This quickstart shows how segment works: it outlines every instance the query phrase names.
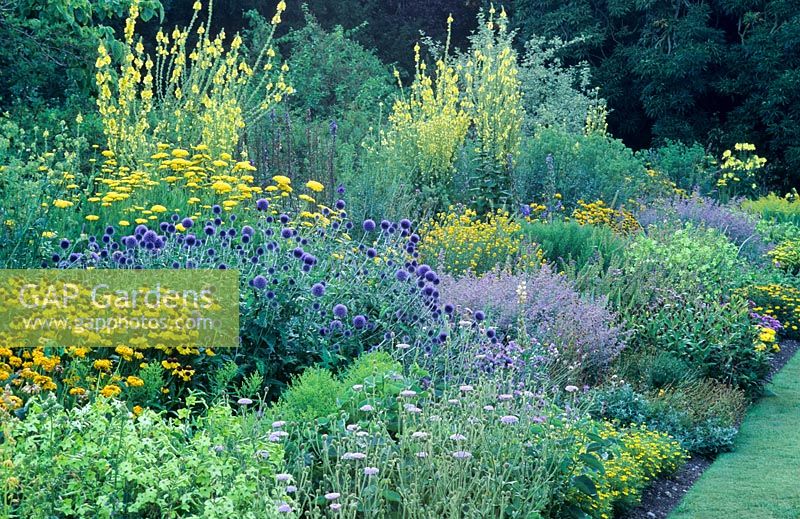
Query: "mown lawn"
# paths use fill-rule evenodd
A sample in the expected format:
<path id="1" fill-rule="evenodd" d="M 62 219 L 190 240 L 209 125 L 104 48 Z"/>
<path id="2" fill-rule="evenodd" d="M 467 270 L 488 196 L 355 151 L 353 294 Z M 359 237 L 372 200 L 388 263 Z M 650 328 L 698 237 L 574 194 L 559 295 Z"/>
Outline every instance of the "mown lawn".
<path id="1" fill-rule="evenodd" d="M 800 519 L 800 401 L 800 355 L 796 355 L 775 378 L 770 388 L 776 395 L 766 397 L 750 410 L 737 438 L 735 451 L 720 456 L 701 478 L 671 515 L 669 519 L 748 519 Z"/>

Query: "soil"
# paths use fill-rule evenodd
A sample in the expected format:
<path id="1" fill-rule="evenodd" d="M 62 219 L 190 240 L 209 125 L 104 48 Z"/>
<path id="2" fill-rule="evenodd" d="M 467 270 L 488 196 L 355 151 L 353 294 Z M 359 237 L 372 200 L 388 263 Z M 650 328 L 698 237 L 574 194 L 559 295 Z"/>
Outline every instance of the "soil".
<path id="1" fill-rule="evenodd" d="M 702 474 L 712 463 L 713 459 L 697 457 L 691 459 L 677 472 L 671 476 L 659 479 L 643 491 L 641 503 L 635 508 L 621 515 L 618 519 L 666 519 L 673 509 L 679 504 L 683 497 Z M 781 351 L 773 357 L 770 372 L 767 377 L 769 381 L 793 356 L 800 348 L 800 342 L 794 341 L 783 341 L 781 345 Z"/>

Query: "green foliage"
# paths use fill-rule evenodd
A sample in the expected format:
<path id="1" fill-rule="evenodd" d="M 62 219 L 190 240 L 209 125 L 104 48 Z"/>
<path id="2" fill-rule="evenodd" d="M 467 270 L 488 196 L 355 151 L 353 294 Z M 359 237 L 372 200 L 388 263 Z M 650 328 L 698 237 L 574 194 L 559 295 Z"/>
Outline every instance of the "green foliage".
<path id="1" fill-rule="evenodd" d="M 701 371 L 704 375 L 746 390 L 751 395 L 758 395 L 769 369 L 769 353 L 754 349 L 755 335 L 749 317 L 749 309 L 746 300 L 737 297 L 728 302 L 674 299 L 640 315 L 627 315 L 630 329 L 635 332 L 629 343 L 630 347 L 654 346 L 659 350 L 669 352 Z"/>
<path id="2" fill-rule="evenodd" d="M 646 189 L 651 180 L 647 175 L 643 165 L 633 152 L 620 141 L 600 133 L 580 134 L 576 135 L 557 128 L 547 128 L 537 132 L 535 136 L 524 139 L 520 159 L 514 173 L 514 187 L 517 199 L 528 201 L 545 199 L 550 200 L 557 193 L 562 194 L 565 205 L 572 206 L 582 199 L 587 201 L 601 199 L 610 204 L 614 202 L 625 203 L 640 196 Z"/>
<path id="3" fill-rule="evenodd" d="M 336 413 L 339 408 L 337 400 L 343 389 L 342 383 L 335 378 L 328 370 L 321 368 L 309 368 L 293 380 L 283 393 L 278 404 L 279 413 L 288 419 L 300 421 L 312 422 L 316 419 L 323 418 Z"/>
<path id="4" fill-rule="evenodd" d="M 323 28 L 305 3 L 302 7 L 306 25 L 288 33 L 276 41 L 288 58 L 289 70 L 287 77 L 289 84 L 301 86 L 289 101 L 289 106 L 301 114 L 311 113 L 315 118 L 335 117 L 353 119 L 353 112 L 358 112 L 361 117 L 370 116 L 377 119 L 380 103 L 387 104 L 394 91 L 394 84 L 388 67 L 382 63 L 372 50 L 367 50 L 354 39 L 360 31 L 364 31 L 366 24 L 349 31 L 337 25 L 328 32 Z M 268 22 L 255 12 L 250 11 L 251 22 L 260 35 L 268 31 Z"/>
<path id="5" fill-rule="evenodd" d="M 532 222 L 522 224 L 522 232 L 527 240 L 538 245 L 544 253 L 544 257 L 549 261 L 560 263 L 574 263 L 574 268 L 579 270 L 585 267 L 588 263 L 600 261 L 606 265 L 610 262 L 622 257 L 627 241 L 605 226 L 583 225 L 570 221 L 554 220 L 550 222 Z"/>
<path id="6" fill-rule="evenodd" d="M 796 226 L 800 226 L 800 198 L 794 193 L 790 193 L 783 197 L 770 193 L 769 195 L 753 200 L 747 200 L 742 203 L 742 207 L 749 212 L 760 215 L 765 220 L 771 221 L 781 224 L 792 224 Z"/>
<path id="7" fill-rule="evenodd" d="M 715 174 L 717 169 L 712 162 L 714 160 L 699 143 L 688 145 L 678 141 L 667 141 L 664 145 L 648 150 L 644 156 L 652 169 L 664 175 L 678 188 L 688 193 L 696 191 L 703 195 L 711 193 L 715 188 Z"/>
<path id="8" fill-rule="evenodd" d="M 91 106 L 85 100 L 91 88 L 96 47 L 102 41 L 113 45 L 115 35 L 111 26 L 126 16 L 130 0 L 77 0 L 73 1 L 58 0 L 54 1 L 7 1 L 0 3 L 0 41 L 4 42 L 0 54 L 0 113 L 15 104 L 28 110 L 33 106 L 40 108 L 61 104 L 66 98 L 80 106 Z M 140 2 L 143 20 L 147 20 L 157 15 L 163 16 L 162 4 L 157 0 L 144 0 Z"/>
<path id="9" fill-rule="evenodd" d="M 573 135 L 578 135 L 584 132 L 587 118 L 592 111 L 605 106 L 605 100 L 599 97 L 599 89 L 590 87 L 590 70 L 587 62 L 581 62 L 574 66 L 567 66 L 561 58 L 572 47 L 582 42 L 581 38 L 566 43 L 557 37 L 549 40 L 543 37 L 533 36 L 525 45 L 526 51 L 521 61 L 520 76 L 523 92 L 523 105 L 526 113 L 525 128 L 529 135 L 541 128 L 560 128 Z"/>
<path id="10" fill-rule="evenodd" d="M 718 297 L 741 283 L 742 261 L 738 256 L 738 248 L 716 229 L 695 228 L 691 223 L 684 226 L 674 231 L 655 229 L 648 235 L 643 234 L 635 238 L 631 245 L 626 251 L 626 259 L 633 270 L 649 272 L 666 278 L 660 288 L 674 291 L 679 294 L 696 294 L 704 299 Z"/>
<path id="11" fill-rule="evenodd" d="M 652 428 L 666 433 L 678 440 L 683 447 L 694 454 L 703 455 L 712 455 L 731 450 L 739 421 L 743 415 L 747 402 L 742 392 L 711 381 L 697 380 L 658 392 L 639 393 L 629 385 L 600 389 L 595 395 L 593 414 L 598 417 L 616 421 L 622 424 L 637 423 L 646 423 Z"/>
<path id="12" fill-rule="evenodd" d="M 782 0 L 761 0 L 754 2 L 639 2 L 634 0 L 600 3 L 584 0 L 566 3 L 553 0 L 520 0 L 514 3 L 512 19 L 524 40 L 536 35 L 547 38 L 582 39 L 563 54 L 570 60 L 585 59 L 590 63 L 593 77 L 607 99 L 611 110 L 609 122 L 615 134 L 634 147 L 645 148 L 666 139 L 703 143 L 717 154 L 737 142 L 754 142 L 774 162 L 781 178 L 775 178 L 776 184 L 790 185 L 796 178 L 800 159 L 798 113 L 790 108 L 797 105 L 800 79 L 796 57 L 800 36 L 797 30 L 798 14 L 793 5 Z"/>
<path id="13" fill-rule="evenodd" d="M 342 377 L 343 384 L 347 387 L 351 387 L 358 384 L 363 384 L 370 379 L 379 379 L 386 375 L 393 373 L 401 374 L 403 370 L 401 364 L 386 352 L 376 351 L 361 355 L 347 370 Z"/>
<path id="14" fill-rule="evenodd" d="M 4 517 L 32 518 L 159 517 L 167 515 L 193 516 L 206 518 L 241 517 L 277 517 L 274 501 L 280 496 L 274 476 L 283 468 L 283 448 L 268 441 L 266 433 L 255 430 L 249 422 L 234 415 L 227 406 L 210 407 L 200 418 L 190 419 L 188 408 L 171 420 L 148 409 L 135 418 L 122 402 L 102 399 L 72 410 L 63 409 L 52 396 L 30 401 L 25 420 L 3 416 L 4 440 L 0 445 L 0 456 L 4 461 L 0 471 L 4 479 L 2 509 Z M 190 397 L 186 402 L 190 409 L 197 401 Z"/>
<path id="15" fill-rule="evenodd" d="M 672 386 L 676 386 L 685 380 L 692 378 L 691 366 L 688 362 L 668 352 L 661 352 L 653 358 L 648 370 L 648 384 L 651 388 L 660 389 Z"/>

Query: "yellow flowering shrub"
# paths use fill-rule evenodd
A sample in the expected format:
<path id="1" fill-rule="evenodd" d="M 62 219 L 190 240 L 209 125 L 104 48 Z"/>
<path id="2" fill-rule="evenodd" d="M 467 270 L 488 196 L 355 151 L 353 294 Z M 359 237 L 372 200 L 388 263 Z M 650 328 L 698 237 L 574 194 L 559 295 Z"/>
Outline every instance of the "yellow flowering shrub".
<path id="1" fill-rule="evenodd" d="M 448 38 L 442 55 L 436 62 L 434 76 L 428 75 L 426 63 L 421 59 L 419 43 L 414 46 L 415 76 L 406 96 L 401 84 L 402 96 L 396 100 L 389 118 L 391 129 L 388 135 L 389 145 L 397 151 L 421 177 L 416 183 L 426 185 L 450 182 L 456 152 L 462 146 L 469 126 L 470 118 L 463 104 L 459 81 L 459 66 L 455 66 L 448 55 L 452 18 L 448 18 Z M 399 73 L 395 70 L 395 76 L 399 79 Z"/>
<path id="2" fill-rule="evenodd" d="M 582 225 L 605 225 L 609 227 L 617 233 L 625 235 L 637 232 L 641 229 L 641 226 L 631 212 L 621 209 L 614 209 L 605 205 L 601 199 L 594 202 L 587 203 L 582 200 L 578 200 L 578 206 L 572 213 L 572 219 Z"/>
<path id="3" fill-rule="evenodd" d="M 264 116 L 270 107 L 294 91 L 285 81 L 286 64 L 276 69 L 273 59 L 276 54 L 272 46 L 272 34 L 266 41 L 252 66 L 242 55 L 242 39 L 238 34 L 227 44 L 225 30 L 219 31 L 212 40 L 210 23 L 213 4 L 209 5 L 207 21 L 198 22 L 201 2 L 194 3 L 194 14 L 188 26 L 171 31 L 158 30 L 154 57 L 147 53 L 141 37 L 135 38 L 135 27 L 139 12 L 138 2 L 133 0 L 124 29 L 124 55 L 119 66 L 115 67 L 109 51 L 103 44 L 99 45 L 95 79 L 99 92 L 97 101 L 109 150 L 115 151 L 125 165 L 134 165 L 155 141 L 171 142 L 183 146 L 204 143 L 217 153 L 234 151 L 244 127 Z M 280 0 L 273 23 L 273 33 L 286 4 Z M 196 40 L 194 47 L 187 47 L 189 39 Z"/>
<path id="4" fill-rule="evenodd" d="M 481 274 L 489 271 L 502 264 L 510 267 L 540 264 L 542 259 L 542 250 L 526 251 L 523 246 L 523 237 L 520 224 L 511 218 L 507 211 L 497 210 L 482 218 L 473 210 L 466 208 L 456 208 L 451 206 L 449 212 L 439 214 L 433 219 L 421 225 L 419 231 L 421 238 L 419 252 L 422 260 L 432 265 L 442 266 L 449 273 L 457 276 L 469 272 Z"/>

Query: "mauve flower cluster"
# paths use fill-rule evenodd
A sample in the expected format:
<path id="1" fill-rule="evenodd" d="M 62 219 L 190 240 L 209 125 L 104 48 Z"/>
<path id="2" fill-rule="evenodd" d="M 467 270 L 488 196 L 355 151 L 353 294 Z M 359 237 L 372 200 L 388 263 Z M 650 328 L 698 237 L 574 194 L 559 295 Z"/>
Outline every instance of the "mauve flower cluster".
<path id="1" fill-rule="evenodd" d="M 783 329 L 783 326 L 778 319 L 774 317 L 767 314 L 761 314 L 751 311 L 750 314 L 750 318 L 754 321 L 755 325 L 771 329 L 777 331 Z"/>
<path id="2" fill-rule="evenodd" d="M 512 337 L 520 333 L 516 326 L 523 326 L 525 334 L 542 345 L 547 355 L 558 356 L 574 365 L 590 378 L 609 365 L 625 346 L 623 331 L 616 321 L 616 317 L 608 308 L 605 300 L 591 300 L 581 296 L 565 278 L 545 266 L 534 273 L 513 275 L 503 271 L 493 271 L 481 277 L 470 275 L 457 279 L 443 275 L 440 287 L 443 299 L 455 303 L 461 312 L 484 310 L 491 321 L 506 335 Z M 519 358 L 518 346 L 508 342 L 505 348 L 512 352 L 511 358 Z M 509 352 L 499 352 L 501 356 Z"/>
<path id="3" fill-rule="evenodd" d="M 733 204 L 721 204 L 715 200 L 695 194 L 688 198 L 677 196 L 646 208 L 637 215 L 637 219 L 645 228 L 649 225 L 671 220 L 677 220 L 684 223 L 689 222 L 699 226 L 716 229 L 725 235 L 743 251 L 749 258 L 760 258 L 768 248 L 756 229 L 756 220 Z"/>

